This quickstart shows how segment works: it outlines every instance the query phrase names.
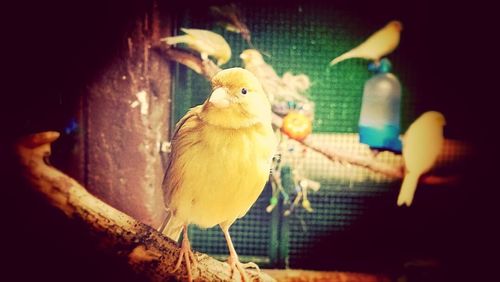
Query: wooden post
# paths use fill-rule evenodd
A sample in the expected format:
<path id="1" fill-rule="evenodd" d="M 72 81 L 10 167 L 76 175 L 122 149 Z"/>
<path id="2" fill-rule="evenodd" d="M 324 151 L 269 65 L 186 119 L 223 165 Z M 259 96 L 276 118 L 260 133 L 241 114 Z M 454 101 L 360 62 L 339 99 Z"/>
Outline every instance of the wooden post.
<path id="1" fill-rule="evenodd" d="M 168 141 L 168 136 L 170 113 L 170 88 L 171 74 L 169 68 L 156 52 L 151 51 L 152 46 L 159 43 L 159 39 L 170 34 L 169 15 L 160 15 L 159 1 L 146 1 L 140 5 L 136 18 L 131 18 L 129 27 L 124 30 L 117 48 L 108 66 L 103 69 L 90 86 L 86 96 L 82 98 L 82 120 L 84 135 L 81 139 L 84 154 L 75 163 L 83 162 L 83 182 L 90 192 L 114 207 L 143 222 L 152 226 L 159 226 L 164 216 L 164 206 L 162 198 L 161 187 L 164 170 L 161 157 L 163 145 Z"/>

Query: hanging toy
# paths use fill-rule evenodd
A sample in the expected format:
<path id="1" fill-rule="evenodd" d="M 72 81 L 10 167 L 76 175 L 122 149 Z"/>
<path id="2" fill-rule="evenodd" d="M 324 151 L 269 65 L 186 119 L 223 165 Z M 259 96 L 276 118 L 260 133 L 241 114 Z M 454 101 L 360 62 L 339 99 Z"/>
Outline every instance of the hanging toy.
<path id="1" fill-rule="evenodd" d="M 391 65 L 388 59 L 384 58 L 379 64 L 371 63 L 367 68 L 376 74 L 366 81 L 364 88 L 359 123 L 359 134 L 360 142 L 366 144 L 374 151 L 381 151 L 388 150 L 396 153 L 400 153 L 402 148 L 401 140 L 399 139 L 400 131 L 400 115 L 401 93 L 401 84 L 395 75 L 390 73 Z"/>
<path id="2" fill-rule="evenodd" d="M 282 167 L 282 183 L 283 189 L 290 197 L 293 197 L 293 203 L 289 201 L 285 202 L 285 210 L 283 215 L 288 217 L 301 202 L 303 208 L 308 212 L 314 212 L 310 202 L 307 197 L 309 189 L 316 191 L 320 188 L 320 184 L 317 182 L 303 177 L 302 172 L 304 169 L 304 161 L 307 153 L 307 149 L 302 147 L 302 145 L 291 139 L 288 139 L 288 150 L 290 154 L 289 163 L 285 163 Z"/>
<path id="3" fill-rule="evenodd" d="M 320 187 L 320 183 L 304 178 L 302 175 L 306 150 L 303 144 L 298 143 L 307 138 L 312 132 L 312 121 L 314 118 L 314 103 L 304 95 L 310 84 L 309 78 L 304 74 L 294 75 L 290 73 L 285 73 L 282 79 L 277 80 L 279 86 L 276 91 L 270 91 L 276 94 L 269 98 L 272 102 L 272 111 L 279 116 L 283 117 L 281 127 L 277 129 L 280 140 L 278 147 L 278 153 L 281 158 L 273 160 L 273 170 L 271 176 L 272 195 L 266 208 L 267 213 L 272 212 L 279 202 L 280 196 L 283 198 L 282 204 L 285 216 L 290 215 L 295 208 L 301 203 L 303 208 L 309 212 L 313 211 L 311 204 L 307 197 L 307 190 L 311 189 L 316 192 Z M 247 67 L 252 67 L 252 59 L 260 58 L 254 50 L 246 50 L 242 55 Z M 273 87 L 278 86 L 270 81 L 267 74 L 263 80 L 268 81 L 267 87 Z"/>
<path id="4" fill-rule="evenodd" d="M 310 119 L 304 114 L 300 112 L 296 111 L 291 111 L 284 117 L 282 126 L 282 130 L 285 134 L 291 138 L 296 140 L 301 141 L 311 134 L 312 130 L 312 123 Z"/>

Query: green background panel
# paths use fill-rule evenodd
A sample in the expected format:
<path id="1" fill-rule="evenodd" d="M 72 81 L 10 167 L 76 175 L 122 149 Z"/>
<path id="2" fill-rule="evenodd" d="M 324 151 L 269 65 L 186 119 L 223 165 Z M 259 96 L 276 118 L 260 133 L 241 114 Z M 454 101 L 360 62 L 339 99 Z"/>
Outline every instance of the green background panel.
<path id="1" fill-rule="evenodd" d="M 332 5 L 306 4 L 293 4 L 278 6 L 240 6 L 252 35 L 252 42 L 257 47 L 271 56 L 263 58 L 281 75 L 288 70 L 295 74 L 303 73 L 309 76 L 312 85 L 308 93 L 316 105 L 314 132 L 328 132 L 351 133 L 356 132 L 364 84 L 372 75 L 367 69 L 368 61 L 360 59 L 353 59 L 342 62 L 330 68 L 329 63 L 332 59 L 356 46 L 376 30 L 382 27 L 393 18 L 389 17 L 371 24 L 366 24 L 347 11 L 338 10 Z M 177 70 L 174 111 L 176 120 L 180 119 L 190 107 L 203 102 L 210 92 L 210 86 L 203 78 L 181 65 Z M 232 51 L 232 58 L 223 68 L 243 66 L 239 54 L 249 47 L 239 34 L 227 31 L 198 10 L 187 10 L 178 20 L 178 27 L 184 27 L 208 29 L 221 34 L 230 44 Z M 411 67 L 411 62 L 404 62 L 398 49 L 388 57 L 393 64 L 393 71 L 400 79 L 403 87 L 402 100 L 402 128 L 406 129 L 409 121 L 413 120 L 414 114 L 411 110 L 411 94 L 414 89 L 414 74 Z M 404 38 L 400 48 L 404 48 Z"/>

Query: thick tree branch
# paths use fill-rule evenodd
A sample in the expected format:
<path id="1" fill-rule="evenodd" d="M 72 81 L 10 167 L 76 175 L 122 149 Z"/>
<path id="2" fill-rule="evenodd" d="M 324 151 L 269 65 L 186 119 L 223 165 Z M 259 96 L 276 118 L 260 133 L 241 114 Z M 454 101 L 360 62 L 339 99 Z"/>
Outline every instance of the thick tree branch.
<path id="1" fill-rule="evenodd" d="M 279 270 L 267 270 L 268 273 L 281 282 L 299 282 L 318 281 L 341 282 L 387 282 L 391 281 L 388 276 L 380 275 L 374 275 L 359 273 L 340 272 L 328 271 L 294 270 L 289 269 L 285 271 Z"/>
<path id="2" fill-rule="evenodd" d="M 402 166 L 397 167 L 388 165 L 377 161 L 372 158 L 363 157 L 347 153 L 339 150 L 335 150 L 331 148 L 323 148 L 315 144 L 309 140 L 307 139 L 301 141 L 297 140 L 298 142 L 314 151 L 319 153 L 331 160 L 349 164 L 354 165 L 360 166 L 371 170 L 375 172 L 381 173 L 393 178 L 401 178 L 404 176 L 403 171 L 404 171 Z"/>
<path id="3" fill-rule="evenodd" d="M 182 280 L 187 278 L 185 265 L 181 266 L 179 270 L 174 270 L 180 250 L 175 242 L 164 236 L 149 226 L 141 223 L 103 202 L 92 195 L 73 179 L 48 164 L 48 158 L 51 152 L 51 145 L 60 135 L 56 132 L 45 132 L 29 136 L 19 141 L 16 147 L 24 175 L 34 189 L 47 199 L 50 203 L 76 222 L 83 222 L 91 233 L 96 235 L 106 249 L 112 250 L 116 256 L 126 257 L 129 264 L 133 270 L 152 281 Z M 198 261 L 197 268 L 193 270 L 195 281 L 231 281 L 230 269 L 227 263 L 221 262 L 212 258 L 207 255 L 195 252 Z M 252 274 L 253 281 L 274 281 L 267 274 Z"/>

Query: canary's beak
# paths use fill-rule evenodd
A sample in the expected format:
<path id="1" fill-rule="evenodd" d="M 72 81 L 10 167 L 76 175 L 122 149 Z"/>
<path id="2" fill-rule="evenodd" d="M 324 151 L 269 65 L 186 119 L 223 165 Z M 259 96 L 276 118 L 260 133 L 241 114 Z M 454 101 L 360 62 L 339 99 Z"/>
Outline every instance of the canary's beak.
<path id="1" fill-rule="evenodd" d="M 229 95 L 225 89 L 221 87 L 219 87 L 214 90 L 211 94 L 209 100 L 210 103 L 219 108 L 224 108 L 229 106 L 231 101 Z"/>

